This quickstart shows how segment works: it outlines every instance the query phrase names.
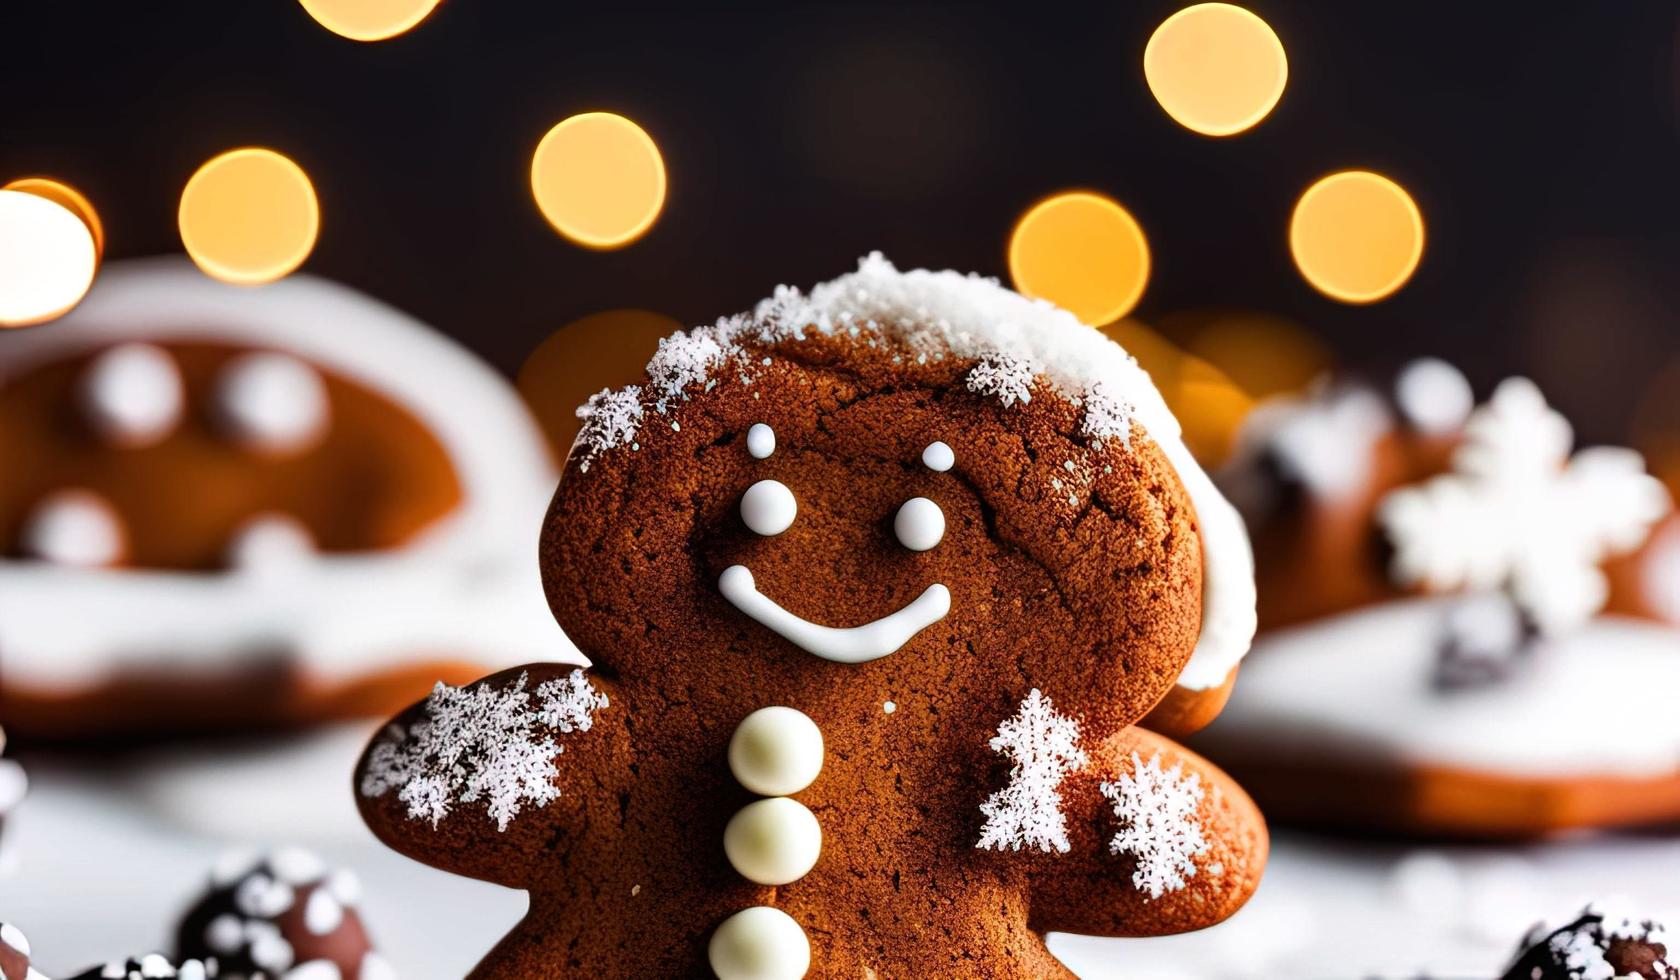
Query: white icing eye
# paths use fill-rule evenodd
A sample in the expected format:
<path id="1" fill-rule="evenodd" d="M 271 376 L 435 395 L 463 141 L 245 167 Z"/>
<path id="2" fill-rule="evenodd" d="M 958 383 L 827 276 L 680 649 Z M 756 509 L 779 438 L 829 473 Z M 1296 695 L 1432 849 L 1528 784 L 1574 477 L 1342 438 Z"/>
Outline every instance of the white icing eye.
<path id="1" fill-rule="evenodd" d="M 924 450 L 921 457 L 923 463 L 931 470 L 938 472 L 944 472 L 950 470 L 954 464 L 954 452 L 947 444 L 941 441 L 935 441 L 927 446 Z"/>
<path id="2" fill-rule="evenodd" d="M 824 743 L 820 729 L 806 714 L 790 707 L 772 706 L 754 711 L 739 723 L 728 746 L 728 763 L 733 774 L 740 783 L 752 792 L 766 796 L 784 796 L 796 793 L 810 785 L 817 777 L 823 765 Z"/>
<path id="3" fill-rule="evenodd" d="M 810 967 L 810 943 L 800 925 L 784 911 L 768 906 L 757 906 L 735 913 L 718 926 L 708 944 L 708 961 L 719 980 L 796 980 L 805 976 Z"/>
<path id="4" fill-rule="evenodd" d="M 756 801 L 742 808 L 728 822 L 724 835 L 724 850 L 733 868 L 745 878 L 759 884 L 773 886 L 785 885 L 804 877 L 814 866 L 821 853 L 822 833 L 818 821 L 808 808 L 786 796 Z"/>
<path id="5" fill-rule="evenodd" d="M 329 400 L 325 385 L 314 369 L 293 357 L 274 353 L 256 353 L 238 357 L 224 369 L 216 387 L 216 407 L 234 439 L 252 451 L 290 455 L 308 449 L 324 436 L 329 420 Z"/>
<path id="6" fill-rule="evenodd" d="M 771 480 L 761 480 L 748 488 L 741 499 L 740 512 L 743 520 L 750 529 L 761 536 L 773 536 L 784 532 L 793 522 L 797 513 L 797 503 L 790 489 L 779 481 Z"/>
<path id="7" fill-rule="evenodd" d="M 772 455 L 776 446 L 776 437 L 772 428 L 764 423 L 755 423 L 749 428 L 746 439 L 747 447 L 751 456 L 756 459 L 766 459 Z"/>
<path id="8" fill-rule="evenodd" d="M 899 542 L 908 549 L 919 552 L 932 549 L 942 541 L 946 526 L 943 513 L 937 504 L 925 497 L 915 497 L 903 503 L 895 515 L 894 529 Z"/>
<path id="9" fill-rule="evenodd" d="M 315 542 L 307 527 L 292 517 L 280 514 L 265 514 L 251 519 L 235 534 L 229 545 L 226 559 L 229 566 L 245 571 L 264 572 L 287 568 L 295 568 L 308 562 L 316 553 Z"/>
<path id="10" fill-rule="evenodd" d="M 82 490 L 65 490 L 53 494 L 37 505 L 22 529 L 22 545 L 25 552 L 39 559 L 60 565 L 79 567 L 111 566 L 121 558 L 125 548 L 124 534 L 119 517 L 111 506 L 98 495 Z"/>
<path id="11" fill-rule="evenodd" d="M 79 393 L 80 406 L 97 432 L 113 444 L 142 448 L 160 441 L 179 423 L 183 413 L 184 396 L 182 380 L 174 361 L 166 351 L 148 344 L 130 343 L 114 347 L 100 354 L 89 366 L 80 381 Z"/>

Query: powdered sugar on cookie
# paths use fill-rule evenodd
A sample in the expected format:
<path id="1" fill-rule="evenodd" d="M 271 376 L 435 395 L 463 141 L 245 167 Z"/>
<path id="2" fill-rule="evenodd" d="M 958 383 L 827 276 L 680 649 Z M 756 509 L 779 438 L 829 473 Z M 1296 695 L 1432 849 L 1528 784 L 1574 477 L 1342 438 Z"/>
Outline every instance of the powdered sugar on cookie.
<path id="1" fill-rule="evenodd" d="M 499 687 L 487 683 L 461 688 L 440 683 L 422 707 L 422 717 L 405 730 L 394 725 L 371 751 L 359 790 L 365 797 L 380 797 L 395 788 L 411 819 L 427 819 L 436 827 L 457 804 L 483 801 L 488 814 L 503 832 L 526 804 L 540 807 L 557 798 L 555 756 L 564 750 L 551 736 L 591 729 L 595 712 L 608 707 L 608 697 L 595 689 L 580 668 L 563 679 L 545 681 L 533 691 L 526 690 L 527 675 L 522 673 L 512 684 Z"/>

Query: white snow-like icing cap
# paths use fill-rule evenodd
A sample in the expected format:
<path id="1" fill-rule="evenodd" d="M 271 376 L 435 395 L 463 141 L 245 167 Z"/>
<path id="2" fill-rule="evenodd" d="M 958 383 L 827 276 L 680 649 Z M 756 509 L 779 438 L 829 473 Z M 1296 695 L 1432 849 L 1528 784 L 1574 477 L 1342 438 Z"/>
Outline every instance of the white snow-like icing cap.
<path id="1" fill-rule="evenodd" d="M 1143 369 L 1121 346 L 1054 304 L 1021 296 L 992 278 L 952 271 L 900 270 L 877 251 L 860 260 L 857 271 L 812 288 L 809 293 L 781 285 L 752 311 L 665 338 L 648 366 L 649 384 L 599 393 L 577 412 L 584 423 L 573 450 L 584 472 L 601 453 L 632 444 L 650 413 L 663 415 L 698 391 L 709 390 L 724 371 L 748 384 L 759 369 L 773 361 L 767 348 L 816 336 L 851 335 L 872 346 L 888 342 L 916 362 L 953 357 L 977 362 L 965 379 L 970 390 L 1008 405 L 1030 402 L 1035 386 L 1048 385 L 1082 408 L 1081 434 L 1095 441 L 1113 438 L 1129 443 L 1135 424 L 1156 442 L 1176 470 L 1198 513 L 1204 556 L 1203 623 L 1196 651 L 1177 682 L 1186 689 L 1219 687 L 1247 651 L 1255 630 L 1255 597 L 1251 549 L 1240 517 L 1213 485 L 1182 442 L 1180 425 Z"/>

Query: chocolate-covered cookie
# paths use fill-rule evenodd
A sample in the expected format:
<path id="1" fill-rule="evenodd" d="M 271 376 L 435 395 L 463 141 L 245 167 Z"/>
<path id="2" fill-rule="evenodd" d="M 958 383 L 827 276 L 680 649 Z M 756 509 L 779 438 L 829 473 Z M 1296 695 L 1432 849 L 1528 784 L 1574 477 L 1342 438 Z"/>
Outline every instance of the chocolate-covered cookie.
<path id="1" fill-rule="evenodd" d="M 135 958 L 115 960 L 91 967 L 73 976 L 70 980 L 218 980 L 219 975 L 215 963 L 196 960 L 173 962 L 164 955 L 154 953 Z"/>
<path id="2" fill-rule="evenodd" d="M 1524 939 L 1517 955 L 1500 980 L 1594 980 L 1598 978 L 1633 978 L 1637 980 L 1680 980 L 1680 969 L 1669 963 L 1667 930 L 1659 923 L 1647 917 L 1627 915 L 1595 904 L 1586 908 L 1573 921 L 1555 929 L 1538 927 Z"/>
<path id="3" fill-rule="evenodd" d="M 480 977 L 1068 976 L 1042 942 L 1051 929 L 1132 937 L 1199 929 L 1233 913 L 1255 888 L 1268 848 L 1263 820 L 1238 785 L 1197 756 L 1135 724 L 1177 686 L 1195 695 L 1222 689 L 1250 641 L 1254 603 L 1247 543 L 1237 518 L 1189 456 L 1157 392 L 1124 351 L 1065 312 L 958 273 L 900 272 L 875 255 L 856 272 L 805 294 L 784 288 L 749 313 L 666 339 L 640 385 L 592 397 L 541 538 L 541 565 L 554 615 L 595 664 L 589 672 L 539 665 L 436 691 L 376 738 L 358 771 L 359 800 L 366 822 L 389 844 L 432 865 L 531 891 L 531 913 L 474 971 Z"/>
<path id="4" fill-rule="evenodd" d="M 222 980 L 280 980 L 293 977 L 326 980 L 389 980 L 394 974 L 383 958 L 374 951 L 356 907 L 361 895 L 360 883 L 351 871 L 331 869 L 314 854 L 296 847 L 279 849 L 265 856 L 252 852 L 229 852 L 215 864 L 207 892 L 183 915 L 177 933 L 176 949 L 178 957 L 216 961 Z"/>

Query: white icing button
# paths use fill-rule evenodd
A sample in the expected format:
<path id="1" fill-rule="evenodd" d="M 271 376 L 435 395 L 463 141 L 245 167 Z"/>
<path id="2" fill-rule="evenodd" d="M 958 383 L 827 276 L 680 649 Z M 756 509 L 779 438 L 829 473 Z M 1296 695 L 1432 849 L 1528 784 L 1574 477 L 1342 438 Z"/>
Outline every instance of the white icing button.
<path id="1" fill-rule="evenodd" d="M 764 423 L 755 423 L 748 430 L 746 441 L 749 454 L 756 459 L 766 459 L 772 455 L 776 446 L 776 438 L 773 429 Z"/>
<path id="2" fill-rule="evenodd" d="M 938 545 L 942 540 L 946 527 L 943 513 L 937 504 L 925 497 L 915 497 L 902 504 L 894 518 L 894 529 L 899 542 L 908 549 L 916 551 L 927 551 Z"/>
<path id="3" fill-rule="evenodd" d="M 166 351 L 148 344 L 128 343 L 111 348 L 98 356 L 82 376 L 79 387 L 79 403 L 95 430 L 110 442 L 129 447 L 143 447 L 158 442 L 177 426 L 183 415 L 184 395 L 181 377 L 174 361 Z"/>
<path id="4" fill-rule="evenodd" d="M 933 471 L 942 472 L 950 470 L 954 464 L 955 459 L 953 450 L 944 441 L 935 441 L 924 449 L 921 457 L 923 464 Z"/>
<path id="5" fill-rule="evenodd" d="M 822 833 L 818 821 L 808 808 L 786 796 L 756 801 L 744 807 L 731 818 L 724 833 L 724 848 L 731 865 L 744 877 L 756 883 L 769 886 L 785 885 L 801 878 L 811 870 L 821 853 Z"/>
<path id="6" fill-rule="evenodd" d="M 898 707 L 894 701 L 888 700 L 883 703 L 882 709 L 885 714 L 891 714 L 895 713 Z"/>
<path id="7" fill-rule="evenodd" d="M 316 554 L 315 543 L 309 529 L 295 518 L 280 514 L 264 514 L 251 519 L 238 530 L 229 544 L 226 559 L 229 566 L 244 571 L 264 573 L 303 566 Z"/>
<path id="8" fill-rule="evenodd" d="M 281 980 L 342 980 L 342 974 L 335 962 L 323 959 L 319 959 L 306 962 L 290 969 L 285 972 Z"/>
<path id="9" fill-rule="evenodd" d="M 21 543 L 24 551 L 33 557 L 56 564 L 77 567 L 97 567 L 113 564 L 121 558 L 125 547 L 124 533 L 118 516 L 108 503 L 94 493 L 81 490 L 65 490 L 54 493 L 38 504 L 21 529 Z"/>
<path id="10" fill-rule="evenodd" d="M 396 980 L 397 976 L 395 969 L 390 963 L 377 953 L 370 951 L 364 955 L 360 965 L 358 980 Z"/>
<path id="11" fill-rule="evenodd" d="M 305 927 L 309 933 L 319 936 L 330 935 L 342 925 L 344 918 L 344 907 L 324 888 L 318 887 L 311 891 L 305 904 L 304 917 Z"/>
<path id="12" fill-rule="evenodd" d="M 800 980 L 810 968 L 810 944 L 802 928 L 786 912 L 767 906 L 757 906 L 734 914 L 719 925 L 708 944 L 708 959 L 719 980 Z"/>
<path id="13" fill-rule="evenodd" d="M 1468 381 L 1458 369 L 1446 361 L 1433 358 L 1424 358 L 1412 362 L 1403 369 L 1396 381 L 1395 388 L 1396 402 L 1406 420 L 1417 429 L 1428 434 L 1449 434 L 1463 428 L 1474 408 L 1474 394 Z"/>
<path id="14" fill-rule="evenodd" d="M 240 356 L 225 367 L 217 383 L 216 404 L 221 417 L 235 440 L 253 451 L 284 454 L 298 453 L 311 447 L 324 436 L 329 420 L 329 398 L 324 382 L 312 368 L 296 358 L 276 353 L 256 353 Z"/>
<path id="15" fill-rule="evenodd" d="M 797 503 L 790 489 L 779 481 L 771 480 L 761 480 L 749 487 L 741 499 L 740 510 L 743 520 L 750 529 L 761 536 L 773 536 L 781 533 L 791 526 L 797 514 Z"/>
<path id="16" fill-rule="evenodd" d="M 736 779 L 752 792 L 767 796 L 786 796 L 803 790 L 817 778 L 824 762 L 824 741 L 820 729 L 805 713 L 789 707 L 774 706 L 758 709 L 741 721 L 732 736 L 728 749 L 729 766 Z"/>

